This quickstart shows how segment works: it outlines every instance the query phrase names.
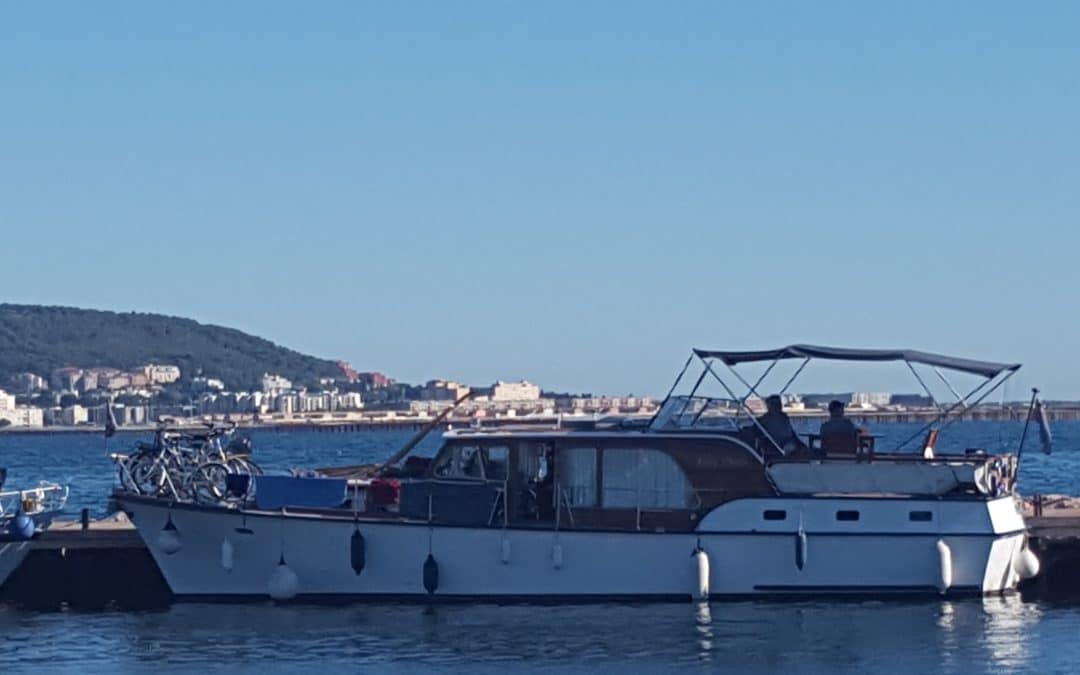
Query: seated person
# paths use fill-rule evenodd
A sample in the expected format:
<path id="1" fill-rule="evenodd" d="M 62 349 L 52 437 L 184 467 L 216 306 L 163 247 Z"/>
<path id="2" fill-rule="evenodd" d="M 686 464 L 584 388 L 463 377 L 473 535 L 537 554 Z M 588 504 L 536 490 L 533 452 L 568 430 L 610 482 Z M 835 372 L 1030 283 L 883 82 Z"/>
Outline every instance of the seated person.
<path id="1" fill-rule="evenodd" d="M 783 412 L 781 397 L 777 395 L 771 395 L 765 399 L 766 407 L 766 413 L 756 419 L 760 426 L 776 444 L 782 453 L 787 454 L 799 449 L 802 444 L 793 428 L 789 416 Z"/>
<path id="2" fill-rule="evenodd" d="M 845 407 L 841 401 L 832 400 L 828 407 L 830 418 L 821 424 L 819 433 L 821 440 L 821 448 L 823 452 L 837 454 L 856 454 L 858 449 L 859 429 L 844 415 Z"/>

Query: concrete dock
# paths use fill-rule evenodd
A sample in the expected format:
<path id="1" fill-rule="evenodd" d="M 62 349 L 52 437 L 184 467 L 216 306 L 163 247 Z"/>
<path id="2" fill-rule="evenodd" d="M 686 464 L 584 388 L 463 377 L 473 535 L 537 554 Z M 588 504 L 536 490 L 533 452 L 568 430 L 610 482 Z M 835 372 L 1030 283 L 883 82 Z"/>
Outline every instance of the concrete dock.
<path id="1" fill-rule="evenodd" d="M 122 512 L 109 518 L 90 521 L 57 521 L 34 540 L 30 554 L 0 589 L 0 602 L 24 608 L 41 610 L 164 609 L 173 601 L 167 584 L 134 527 Z M 1080 498 L 1051 496 L 1029 503 L 1028 527 L 1031 545 L 1041 563 L 1040 575 L 1020 585 L 1023 599 L 1056 602 L 1080 602 Z"/>

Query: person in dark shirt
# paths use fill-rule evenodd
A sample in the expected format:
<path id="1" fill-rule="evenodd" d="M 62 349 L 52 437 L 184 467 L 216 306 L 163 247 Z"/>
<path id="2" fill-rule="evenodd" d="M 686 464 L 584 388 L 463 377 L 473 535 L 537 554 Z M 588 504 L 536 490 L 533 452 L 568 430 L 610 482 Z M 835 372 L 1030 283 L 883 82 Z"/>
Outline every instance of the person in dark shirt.
<path id="1" fill-rule="evenodd" d="M 777 395 L 772 395 L 765 398 L 766 408 L 766 413 L 757 418 L 757 422 L 783 453 L 787 454 L 798 448 L 801 444 L 787 414 L 783 412 L 782 399 Z"/>
<path id="2" fill-rule="evenodd" d="M 822 448 L 827 452 L 855 453 L 857 449 L 859 432 L 858 428 L 844 415 L 845 407 L 841 401 L 832 400 L 828 407 L 830 418 L 821 424 L 819 434 L 822 440 Z"/>

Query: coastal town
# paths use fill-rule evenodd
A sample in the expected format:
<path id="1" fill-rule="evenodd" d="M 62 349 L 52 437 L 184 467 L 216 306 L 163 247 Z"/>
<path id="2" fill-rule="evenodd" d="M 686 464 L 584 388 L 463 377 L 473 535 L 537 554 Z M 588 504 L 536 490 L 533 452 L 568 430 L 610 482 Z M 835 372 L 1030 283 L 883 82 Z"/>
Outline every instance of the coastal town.
<path id="1" fill-rule="evenodd" d="M 200 373 L 187 377 L 177 365 L 151 363 L 134 370 L 100 367 L 89 368 L 63 367 L 44 375 L 30 372 L 13 375 L 0 391 L 0 429 L 33 429 L 103 427 L 106 422 L 110 405 L 118 427 L 146 427 L 164 419 L 230 422 L 246 425 L 268 425 L 327 421 L 425 418 L 434 416 L 469 394 L 457 412 L 476 418 L 507 418 L 536 416 L 614 414 L 630 415 L 654 413 L 658 401 L 648 396 L 600 396 L 546 392 L 530 381 L 498 381 L 486 387 L 471 386 L 439 378 L 418 386 L 399 382 L 379 372 L 358 372 L 342 361 L 338 378 L 319 378 L 317 387 L 309 387 L 272 372 L 263 374 L 259 388 L 234 390 L 223 380 Z"/>
<path id="2" fill-rule="evenodd" d="M 435 378 L 419 386 L 397 381 L 379 372 L 359 372 L 345 362 L 339 362 L 339 377 L 318 379 L 317 386 L 306 386 L 274 373 L 264 373 L 257 388 L 234 389 L 221 379 L 202 373 L 183 373 L 178 365 L 150 363 L 136 369 L 63 367 L 44 374 L 28 372 L 12 375 L 0 390 L 0 430 L 56 430 L 104 427 L 110 406 L 118 427 L 138 429 L 154 425 L 163 420 L 234 423 L 247 426 L 272 426 L 301 424 L 402 423 L 431 419 L 457 402 L 454 418 L 480 421 L 549 420 L 562 417 L 641 416 L 654 414 L 660 402 L 653 396 L 550 392 L 527 380 L 497 381 L 484 387 Z M 878 392 L 850 392 L 818 394 L 786 394 L 783 398 L 784 410 L 794 415 L 823 416 L 830 400 L 840 400 L 855 413 L 884 415 L 903 420 L 906 414 L 931 414 L 938 409 L 927 395 Z M 745 401 L 745 408 L 755 413 L 764 412 L 764 402 L 754 395 Z M 981 413 L 1001 416 L 1001 405 L 984 408 Z M 732 413 L 740 404 L 731 400 Z"/>

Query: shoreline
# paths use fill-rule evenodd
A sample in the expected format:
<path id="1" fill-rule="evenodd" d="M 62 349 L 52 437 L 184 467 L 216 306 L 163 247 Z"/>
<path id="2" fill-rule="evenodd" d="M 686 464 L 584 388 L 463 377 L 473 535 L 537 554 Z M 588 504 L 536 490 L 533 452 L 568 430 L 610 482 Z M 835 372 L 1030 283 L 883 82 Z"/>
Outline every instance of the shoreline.
<path id="1" fill-rule="evenodd" d="M 418 430 L 436 420 L 430 416 L 402 417 L 380 417 L 324 419 L 312 418 L 261 421 L 243 420 L 236 422 L 236 431 L 259 431 L 282 432 L 295 431 L 348 432 L 400 430 Z M 563 424 L 571 425 L 592 422 L 601 418 L 593 415 L 552 415 L 476 419 L 472 417 L 448 418 L 435 425 L 441 429 L 474 427 L 480 421 L 483 428 L 493 428 L 534 425 L 558 427 Z M 939 419 L 938 411 L 866 411 L 849 413 L 848 417 L 857 424 L 932 423 Z M 104 435 L 104 425 L 53 425 L 39 427 L 7 426 L 0 429 L 0 435 L 85 434 Z M 1008 409 L 973 410 L 952 419 L 961 422 L 981 421 L 1023 423 L 1026 417 L 1026 410 Z M 118 426 L 115 434 L 151 434 L 159 427 L 156 423 Z M 827 419 L 828 415 L 817 411 L 793 411 L 788 414 L 794 422 L 815 422 Z M 1080 410 L 1059 409 L 1050 413 L 1051 422 L 1080 421 Z M 206 428 L 210 422 L 195 419 L 171 425 L 175 428 L 194 432 Z M 624 419 L 648 419 L 652 415 L 625 415 Z M 213 420 L 214 425 L 228 425 L 229 421 Z"/>

